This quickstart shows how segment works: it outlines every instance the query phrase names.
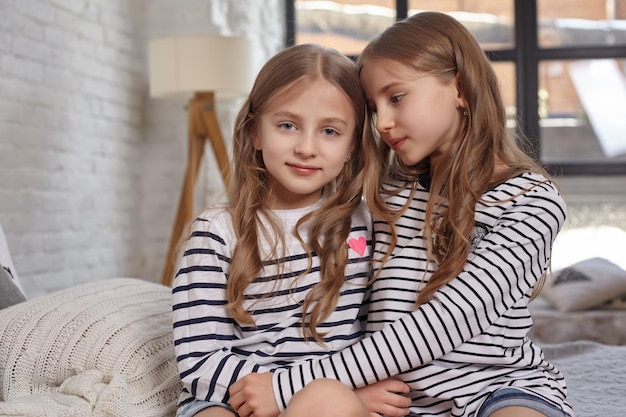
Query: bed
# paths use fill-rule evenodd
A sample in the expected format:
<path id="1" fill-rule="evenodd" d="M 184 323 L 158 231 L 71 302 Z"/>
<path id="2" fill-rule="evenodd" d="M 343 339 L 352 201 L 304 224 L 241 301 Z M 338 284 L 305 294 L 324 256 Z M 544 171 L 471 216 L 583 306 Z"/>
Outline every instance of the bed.
<path id="1" fill-rule="evenodd" d="M 0 311 L 0 416 L 96 416 L 173 417 L 180 386 L 178 381 L 171 339 L 171 291 L 168 287 L 136 279 L 119 278 L 81 285 L 23 302 Z M 626 407 L 626 388 L 622 381 L 626 371 L 626 347 L 585 341 L 543 345 L 545 356 L 557 366 L 567 378 L 570 401 L 579 417 L 622 416 Z"/>
<path id="2" fill-rule="evenodd" d="M 626 415 L 626 386 L 623 381 L 626 374 L 626 346 L 607 345 L 588 341 L 576 341 L 552 345 L 543 346 L 545 357 L 551 361 L 565 376 L 568 386 L 568 400 L 575 411 L 577 417 L 618 417 Z"/>
<path id="3" fill-rule="evenodd" d="M 529 307 L 534 323 L 529 336 L 542 347 L 546 358 L 558 367 L 565 376 L 568 386 L 568 400 L 575 410 L 577 417 L 626 416 L 626 385 L 623 381 L 626 374 L 626 263 L 623 253 L 626 242 L 626 231 L 611 226 L 563 230 L 557 238 L 553 250 L 552 270 L 540 296 L 530 303 Z"/>

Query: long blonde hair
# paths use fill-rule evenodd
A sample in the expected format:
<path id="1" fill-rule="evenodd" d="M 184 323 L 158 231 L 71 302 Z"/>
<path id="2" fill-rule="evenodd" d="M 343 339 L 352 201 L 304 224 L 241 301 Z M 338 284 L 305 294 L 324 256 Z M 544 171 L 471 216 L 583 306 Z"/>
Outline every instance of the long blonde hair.
<path id="1" fill-rule="evenodd" d="M 377 60 L 392 60 L 419 71 L 450 79 L 456 77 L 458 90 L 466 102 L 468 115 L 458 112 L 463 123 L 452 148 L 446 157 L 432 164 L 427 159 L 414 166 L 405 166 L 396 155 L 390 162 L 390 149 L 381 143 L 380 163 L 388 170 L 405 178 L 415 192 L 417 185 L 416 178 L 427 174 L 431 178 L 429 199 L 427 204 L 424 236 L 432 236 L 432 240 L 427 239 L 428 258 L 436 262 L 438 266 L 417 298 L 418 304 L 427 301 L 437 290 L 456 277 L 462 271 L 471 247 L 470 237 L 474 226 L 476 205 L 486 191 L 495 185 L 527 171 L 548 175 L 536 161 L 521 149 L 520 145 L 507 134 L 505 109 L 496 75 L 488 59 L 472 35 L 460 22 L 445 14 L 437 12 L 421 12 L 394 24 L 369 43 L 360 56 L 357 63 L 359 71 L 367 61 L 377 66 Z M 366 198 L 377 215 L 391 224 L 403 211 L 392 211 L 384 204 L 383 195 L 391 191 L 382 188 L 382 180 L 379 176 L 366 185 Z"/>
<path id="2" fill-rule="evenodd" d="M 347 239 L 351 228 L 351 216 L 359 205 L 363 194 L 363 176 L 366 154 L 375 152 L 375 138 L 362 134 L 366 116 L 366 105 L 354 61 L 334 50 L 309 44 L 294 46 L 281 51 L 269 60 L 260 71 L 250 93 L 236 117 L 233 142 L 232 172 L 227 190 L 237 243 L 233 253 L 227 287 L 227 297 L 234 318 L 243 323 L 254 324 L 251 314 L 244 308 L 245 290 L 256 278 L 267 260 L 262 258 L 259 246 L 260 233 L 274 245 L 274 252 L 283 240 L 283 233 L 294 233 L 308 253 L 310 270 L 314 253 L 319 257 L 321 281 L 308 293 L 303 304 L 304 312 L 310 312 L 307 322 L 305 313 L 301 322 L 306 335 L 322 340 L 316 328 L 335 308 L 341 287 L 345 280 L 345 268 L 348 257 Z M 352 105 L 355 123 L 352 152 L 350 158 L 335 181 L 324 188 L 323 193 L 327 198 L 321 207 L 300 219 L 294 231 L 283 231 L 272 217 L 265 198 L 271 194 L 271 183 L 260 152 L 253 147 L 253 137 L 259 127 L 260 118 L 272 103 L 292 94 L 297 94 L 314 80 L 324 79 L 342 90 Z M 304 243 L 298 231 L 306 221 L 310 231 L 309 239 Z M 271 230 L 265 229 L 260 220 L 261 215 L 270 220 Z M 268 258 L 279 255 L 273 252 Z"/>

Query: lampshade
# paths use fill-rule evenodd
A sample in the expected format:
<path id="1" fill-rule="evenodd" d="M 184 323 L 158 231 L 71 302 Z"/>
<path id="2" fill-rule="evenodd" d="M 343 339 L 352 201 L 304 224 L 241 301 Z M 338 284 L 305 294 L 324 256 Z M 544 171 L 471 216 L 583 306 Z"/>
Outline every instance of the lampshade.
<path id="1" fill-rule="evenodd" d="M 154 97 L 177 96 L 181 97 L 190 96 L 196 92 L 214 92 L 218 98 L 232 98 L 246 95 L 252 86 L 254 75 L 251 42 L 247 38 L 199 35 L 158 38 L 150 41 L 149 48 L 150 95 Z"/>

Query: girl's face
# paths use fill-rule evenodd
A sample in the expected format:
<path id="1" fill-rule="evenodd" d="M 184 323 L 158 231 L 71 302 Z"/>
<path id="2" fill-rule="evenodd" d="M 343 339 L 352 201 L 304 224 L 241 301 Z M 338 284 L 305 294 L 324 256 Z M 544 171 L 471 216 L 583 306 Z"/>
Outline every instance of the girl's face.
<path id="1" fill-rule="evenodd" d="M 294 92 L 288 92 L 275 98 L 267 110 L 261 115 L 257 134 L 254 138 L 254 147 L 262 151 L 263 161 L 272 179 L 272 194 L 269 198 L 269 207 L 277 209 L 288 209 L 304 207 L 313 204 L 321 198 L 322 188 L 336 178 L 341 172 L 350 154 L 353 144 L 355 129 L 355 115 L 350 101 L 340 89 L 327 81 L 319 79 Z"/>
<path id="2" fill-rule="evenodd" d="M 415 165 L 427 157 L 433 159 L 448 152 L 457 136 L 461 126 L 461 120 L 465 103 L 457 88 L 456 78 L 446 78 L 417 71 L 403 64 L 387 59 L 380 59 L 370 62 L 366 62 L 362 68 L 360 78 L 371 110 L 375 112 L 376 128 L 387 145 L 395 151 L 403 163 L 409 166 Z"/>

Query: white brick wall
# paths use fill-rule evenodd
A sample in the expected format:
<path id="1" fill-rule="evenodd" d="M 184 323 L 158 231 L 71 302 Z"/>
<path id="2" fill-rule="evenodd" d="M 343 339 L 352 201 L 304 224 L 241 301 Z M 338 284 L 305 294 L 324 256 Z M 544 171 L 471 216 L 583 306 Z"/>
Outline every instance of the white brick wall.
<path id="1" fill-rule="evenodd" d="M 157 100 L 147 97 L 147 42 L 153 37 L 192 33 L 213 33 L 248 36 L 257 43 L 255 61 L 259 66 L 282 46 L 284 28 L 282 0 L 89 0 L 0 0 L 0 223 L 4 228 L 15 265 L 27 294 L 34 296 L 84 282 L 121 276 L 140 277 L 155 281 L 159 279 L 179 195 L 186 159 L 186 115 L 183 101 Z M 200 191 L 200 200 L 207 204 L 218 199 L 222 189 L 209 157 L 203 180 L 208 191 Z M 218 111 L 225 137 L 229 138 L 238 102 L 218 102 Z"/>

